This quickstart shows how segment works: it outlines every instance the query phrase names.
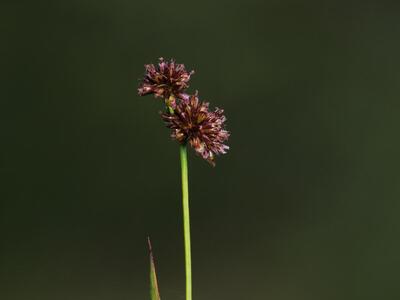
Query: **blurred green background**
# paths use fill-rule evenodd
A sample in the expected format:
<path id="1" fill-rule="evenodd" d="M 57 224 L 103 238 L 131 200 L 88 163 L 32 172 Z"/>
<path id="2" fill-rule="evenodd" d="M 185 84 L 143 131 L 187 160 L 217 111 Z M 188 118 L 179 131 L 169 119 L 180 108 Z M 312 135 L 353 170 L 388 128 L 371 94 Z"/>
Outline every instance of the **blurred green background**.
<path id="1" fill-rule="evenodd" d="M 103 1 L 75 0 L 71 1 L 1 1 L 0 94 L 0 300 L 64 300 L 148 299 L 148 259 L 146 236 L 151 235 L 156 257 L 162 300 L 184 299 L 183 250 L 178 146 L 160 120 L 161 102 L 150 97 L 139 97 L 136 90 L 146 63 L 155 63 L 158 57 L 173 58 L 197 72 L 192 78 L 190 91 L 199 90 L 201 98 L 225 109 L 231 136 L 229 154 L 218 158 L 216 169 L 190 153 L 190 176 L 193 250 L 194 299 L 267 300 L 400 299 L 400 205 L 399 144 L 400 46 L 400 4 L 396 1 L 227 1 Z"/>

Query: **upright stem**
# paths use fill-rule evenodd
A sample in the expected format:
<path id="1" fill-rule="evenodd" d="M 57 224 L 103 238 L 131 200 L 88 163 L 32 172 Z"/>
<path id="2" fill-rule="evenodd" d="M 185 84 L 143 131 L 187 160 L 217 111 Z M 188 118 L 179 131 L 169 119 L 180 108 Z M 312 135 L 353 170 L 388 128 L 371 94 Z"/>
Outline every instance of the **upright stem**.
<path id="1" fill-rule="evenodd" d="M 192 282 L 191 259 L 191 253 L 190 230 L 190 225 L 189 202 L 188 179 L 187 149 L 186 145 L 181 145 L 180 148 L 181 172 L 182 178 L 182 189 L 183 211 L 183 217 L 184 237 L 185 259 L 186 288 L 186 300 L 192 300 Z"/>

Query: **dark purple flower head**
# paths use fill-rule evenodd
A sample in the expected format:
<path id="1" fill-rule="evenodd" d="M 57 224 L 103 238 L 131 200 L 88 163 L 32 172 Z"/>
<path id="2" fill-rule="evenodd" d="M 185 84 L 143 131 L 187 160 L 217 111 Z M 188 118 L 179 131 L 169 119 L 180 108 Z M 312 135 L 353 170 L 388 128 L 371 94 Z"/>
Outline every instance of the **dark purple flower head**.
<path id="1" fill-rule="evenodd" d="M 200 102 L 197 94 L 190 96 L 189 101 L 180 101 L 176 106 L 173 114 L 167 113 L 161 115 L 168 128 L 172 129 L 171 137 L 183 144 L 188 143 L 193 147 L 196 153 L 215 166 L 215 155 L 221 154 L 225 154 L 229 147 L 223 143 L 228 139 L 230 134 L 225 129 L 225 123 L 226 119 L 222 109 L 216 108 L 215 111 L 209 111 L 209 103 L 205 102 Z"/>
<path id="2" fill-rule="evenodd" d="M 138 92 L 140 96 L 151 94 L 153 94 L 157 97 L 162 97 L 167 100 L 171 97 L 183 99 L 188 98 L 184 91 L 188 86 L 190 78 L 194 71 L 188 72 L 183 64 L 176 64 L 174 60 L 166 61 L 161 57 L 157 66 L 150 64 L 145 65 L 146 70 L 143 81 L 138 88 Z"/>

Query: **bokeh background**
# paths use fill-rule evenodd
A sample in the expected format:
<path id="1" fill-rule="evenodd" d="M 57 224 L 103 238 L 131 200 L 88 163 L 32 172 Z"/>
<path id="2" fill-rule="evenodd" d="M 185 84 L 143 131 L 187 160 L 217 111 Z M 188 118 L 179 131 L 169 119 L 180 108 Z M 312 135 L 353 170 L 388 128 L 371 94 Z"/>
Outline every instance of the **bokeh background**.
<path id="1" fill-rule="evenodd" d="M 0 300 L 107 300 L 148 300 L 148 259 L 146 236 L 151 235 L 155 252 L 162 299 L 184 299 L 184 279 L 178 146 L 169 136 L 158 115 L 163 105 L 151 97 L 139 97 L 136 90 L 146 63 L 155 63 L 158 57 L 174 58 L 196 72 L 192 79 L 190 91 L 199 90 L 201 98 L 225 109 L 231 136 L 229 154 L 219 158 L 215 169 L 191 153 L 189 158 L 193 249 L 194 299 L 267 300 L 400 299 L 400 218 L 399 102 L 400 90 L 400 6 L 398 1 L 297 1 L 293 0 L 201 1 L 107 1 L 74 0 L 70 1 L 2 1 L 0 12 L 1 47 L 0 172 Z"/>

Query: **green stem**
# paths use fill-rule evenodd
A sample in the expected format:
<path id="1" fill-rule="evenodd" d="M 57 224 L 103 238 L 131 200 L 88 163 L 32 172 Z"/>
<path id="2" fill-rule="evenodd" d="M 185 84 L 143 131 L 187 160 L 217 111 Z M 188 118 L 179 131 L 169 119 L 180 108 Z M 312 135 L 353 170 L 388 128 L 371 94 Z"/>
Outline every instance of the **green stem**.
<path id="1" fill-rule="evenodd" d="M 190 225 L 189 202 L 188 179 L 187 149 L 186 145 L 181 145 L 180 148 L 181 172 L 182 178 L 182 189 L 183 211 L 183 217 L 184 237 L 185 259 L 186 288 L 186 300 L 192 300 L 192 282 L 191 259 L 191 253 L 190 230 Z"/>
<path id="2" fill-rule="evenodd" d="M 168 111 L 170 114 L 174 114 L 174 109 L 171 107 L 172 103 L 175 103 L 175 97 L 172 93 L 169 98 L 167 99 L 169 100 L 165 100 L 165 103 L 167 107 Z"/>

